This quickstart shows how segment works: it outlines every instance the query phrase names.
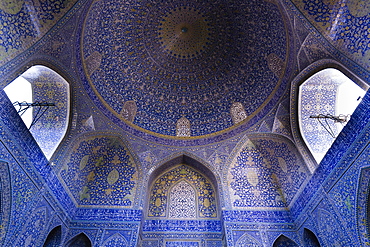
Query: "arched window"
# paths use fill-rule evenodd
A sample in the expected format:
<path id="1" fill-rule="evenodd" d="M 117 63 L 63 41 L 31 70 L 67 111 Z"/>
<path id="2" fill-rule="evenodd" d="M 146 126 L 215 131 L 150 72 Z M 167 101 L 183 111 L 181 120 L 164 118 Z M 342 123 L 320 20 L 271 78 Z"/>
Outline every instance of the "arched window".
<path id="1" fill-rule="evenodd" d="M 182 137 L 186 137 L 190 136 L 190 126 L 191 128 L 190 122 L 187 118 L 183 117 L 177 121 L 176 128 L 176 135 Z"/>
<path id="2" fill-rule="evenodd" d="M 232 119 L 234 124 L 236 124 L 242 121 L 247 118 L 247 114 L 246 113 L 243 105 L 239 102 L 234 102 L 231 107 L 230 111 Z"/>
<path id="3" fill-rule="evenodd" d="M 137 112 L 137 106 L 135 102 L 136 101 L 126 101 L 124 104 L 123 108 L 121 112 L 121 114 L 127 121 L 132 122 L 133 122 Z"/>
<path id="4" fill-rule="evenodd" d="M 320 71 L 309 78 L 299 87 L 299 120 L 300 130 L 305 141 L 311 152 L 318 163 L 320 162 L 344 126 L 359 103 L 361 98 L 366 92 L 358 86 L 340 71 L 333 68 L 329 68 Z"/>
<path id="5" fill-rule="evenodd" d="M 177 219 L 186 218 L 196 218 L 196 193 L 194 189 L 187 181 L 181 181 L 175 185 L 171 190 L 169 194 L 169 218 Z"/>
<path id="6" fill-rule="evenodd" d="M 67 131 L 69 115 L 69 85 L 66 80 L 53 70 L 41 65 L 35 65 L 30 68 L 6 87 L 4 89 L 9 98 L 13 103 L 25 123 L 47 158 L 50 159 L 59 144 Z"/>
<path id="7" fill-rule="evenodd" d="M 58 226 L 54 228 L 48 235 L 43 246 L 44 247 L 59 247 L 61 244 L 61 236 L 62 232 L 61 230 L 61 226 Z"/>
<path id="8" fill-rule="evenodd" d="M 90 240 L 84 233 L 80 233 L 80 234 L 76 236 L 69 241 L 66 246 L 69 247 L 91 247 L 92 245 L 91 241 Z"/>

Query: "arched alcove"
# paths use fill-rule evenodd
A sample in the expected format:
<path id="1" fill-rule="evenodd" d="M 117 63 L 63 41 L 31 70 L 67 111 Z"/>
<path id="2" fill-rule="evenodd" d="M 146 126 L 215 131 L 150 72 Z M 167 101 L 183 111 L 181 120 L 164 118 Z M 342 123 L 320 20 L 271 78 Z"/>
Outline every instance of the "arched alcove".
<path id="1" fill-rule="evenodd" d="M 59 247 L 61 244 L 61 240 L 62 230 L 60 225 L 51 230 L 47 237 L 43 246 L 44 247 Z"/>
<path id="2" fill-rule="evenodd" d="M 23 73 L 7 86 L 4 90 L 27 126 L 35 139 L 47 158 L 50 159 L 56 149 L 67 131 L 69 119 L 70 99 L 70 95 L 69 84 L 63 77 L 53 70 L 43 65 L 34 65 Z"/>
<path id="3" fill-rule="evenodd" d="M 289 238 L 283 235 L 282 235 L 278 237 L 273 244 L 273 247 L 299 247 L 299 245 Z"/>
<path id="4" fill-rule="evenodd" d="M 223 230 L 221 222 L 218 189 L 215 176 L 207 167 L 195 160 L 185 155 L 180 155 L 154 170 L 149 179 L 148 184 L 148 188 L 144 210 L 144 217 L 141 230 L 142 240 L 143 244 L 154 239 L 163 241 L 170 246 L 176 244 L 182 246 L 182 241 L 186 241 L 186 244 L 198 243 L 203 239 L 210 239 L 220 244 L 222 243 Z M 175 243 L 173 238 L 176 238 Z"/>
<path id="5" fill-rule="evenodd" d="M 72 238 L 66 245 L 66 247 L 91 247 L 92 245 L 91 241 L 90 240 L 84 233 L 80 233 L 80 234 Z"/>
<path id="6" fill-rule="evenodd" d="M 304 242 L 304 246 L 311 247 L 321 247 L 321 246 L 316 236 L 313 232 L 306 228 L 304 228 L 303 237 Z"/>

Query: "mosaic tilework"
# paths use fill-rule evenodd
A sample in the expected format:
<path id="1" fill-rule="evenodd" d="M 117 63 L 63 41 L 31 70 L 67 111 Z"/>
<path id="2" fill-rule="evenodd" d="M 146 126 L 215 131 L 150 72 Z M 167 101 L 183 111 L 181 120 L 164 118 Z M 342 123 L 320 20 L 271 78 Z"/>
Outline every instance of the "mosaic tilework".
<path id="1" fill-rule="evenodd" d="M 266 231 L 278 226 L 271 224 L 271 222 L 275 222 L 279 220 L 284 217 L 279 217 L 277 213 L 268 215 L 270 213 L 265 211 L 255 212 L 251 213 L 251 212 L 244 213 L 243 211 L 229 211 L 231 219 L 235 221 L 253 221 L 264 220 L 267 224 L 265 231 Z M 209 146 L 205 147 L 197 148 L 192 149 L 192 153 L 196 153 L 200 155 L 198 156 L 205 157 L 212 162 L 209 163 L 216 166 L 220 171 L 226 168 L 222 168 L 222 167 L 229 152 L 222 150 L 221 144 L 216 148 L 212 151 L 213 148 Z M 77 210 L 76 215 L 81 216 L 81 219 L 86 220 L 94 221 L 100 217 L 99 211 L 91 210 Z M 162 153 L 157 156 L 154 156 L 153 153 L 157 155 L 154 148 L 152 149 L 148 148 L 143 155 L 143 159 L 153 160 L 162 159 L 158 157 L 165 157 L 164 153 L 168 152 L 169 153 L 173 152 L 170 147 L 168 151 L 162 151 Z M 106 210 L 101 218 L 105 220 L 115 219 L 121 220 L 127 216 L 121 217 L 122 211 Z M 137 211 L 128 213 L 129 217 L 134 218 L 140 218 L 141 213 L 138 209 Z M 87 228 L 92 227 L 96 227 L 96 225 L 90 224 L 92 225 L 87 224 L 83 227 Z M 99 119 L 94 116 L 94 122 L 99 124 L 100 119 Z M 183 238 L 191 237 L 191 235 L 184 233 Z M 246 216 L 244 218 L 240 219 L 239 220 L 238 215 Z M 283 214 L 286 216 L 290 212 L 285 212 L 281 214 Z M 151 162 L 147 161 L 148 167 Z M 313 187 L 312 191 L 309 192 L 315 191 L 315 187 Z M 105 227 L 105 224 L 99 226 L 101 227 Z M 159 146 L 157 149 L 158 150 L 162 149 Z M 108 222 L 106 225 L 112 226 Z M 118 228 L 122 226 L 120 226 L 114 226 Z M 294 230 L 293 226 L 290 230 Z M 97 216 L 94 214 L 98 212 Z M 282 227 L 281 227 L 281 229 L 287 229 Z M 163 247 L 163 240 L 162 242 L 161 242 Z M 92 127 L 89 131 L 93 129 Z M 59 199 L 62 201 L 64 199 Z M 268 226 L 268 230 L 266 230 Z"/>
<path id="2" fill-rule="evenodd" d="M 176 136 L 179 136 L 186 137 L 191 135 L 191 124 L 189 120 L 184 117 L 183 117 L 179 119 L 176 124 Z"/>
<path id="3" fill-rule="evenodd" d="M 356 188 L 358 184 L 358 175 L 360 168 L 359 169 L 360 164 L 366 164 L 366 160 L 369 158 L 369 154 L 370 150 L 367 150 L 353 165 L 342 177 L 340 181 L 338 181 L 328 194 L 332 200 L 341 216 L 344 219 L 346 219 L 345 224 L 346 229 L 355 232 L 356 230 L 356 218 L 352 216 L 356 215 Z"/>
<path id="4" fill-rule="evenodd" d="M 78 234 L 83 233 L 92 241 L 94 245 L 101 246 L 109 239 L 116 239 L 116 237 L 122 237 L 125 239 L 128 246 L 132 247 L 136 246 L 139 229 L 140 222 L 130 222 L 122 220 L 109 220 L 92 220 L 74 221 L 70 221 L 68 225 L 68 232 L 64 238 L 64 242 L 66 243 Z"/>
<path id="5" fill-rule="evenodd" d="M 118 233 L 110 237 L 103 243 L 102 247 L 123 247 L 128 246 L 128 244 L 126 240 L 123 236 Z"/>
<path id="6" fill-rule="evenodd" d="M 54 103 L 55 106 L 50 107 L 31 129 L 31 132 L 37 142 L 43 151 L 46 157 L 50 158 L 64 136 L 65 132 L 66 132 L 69 119 L 69 85 L 62 77 L 52 70 L 44 66 L 37 65 L 32 67 L 24 73 L 21 76 L 31 83 L 32 87 L 32 96 L 33 102 L 41 102 Z M 33 112 L 35 118 L 38 108 L 34 108 Z M 42 111 L 46 108 L 41 108 L 40 111 Z"/>
<path id="7" fill-rule="evenodd" d="M 272 221 L 276 223 L 283 223 L 287 225 L 285 226 L 291 227 L 287 224 L 292 222 L 293 218 L 292 220 L 290 213 L 286 210 L 268 211 L 263 210 L 259 211 L 255 210 L 251 211 L 243 210 L 225 210 L 222 212 L 224 221 L 229 222 L 240 222 L 238 223 L 246 222 L 260 222 L 267 223 Z"/>
<path id="8" fill-rule="evenodd" d="M 224 246 L 223 242 L 220 240 L 207 240 L 206 242 L 206 246 L 209 247 L 215 247 Z"/>
<path id="9" fill-rule="evenodd" d="M 115 209 L 103 208 L 77 208 L 74 212 L 74 218 L 75 220 L 86 221 L 114 221 L 114 220 L 131 222 L 134 221 L 140 221 L 142 217 L 142 211 L 140 210 L 124 209 L 119 209 L 113 208 Z"/>
<path id="10" fill-rule="evenodd" d="M 143 234 L 143 239 L 145 239 L 143 242 L 145 247 L 147 246 L 154 247 L 152 246 L 160 247 L 165 246 L 166 242 L 197 242 L 199 247 L 214 247 L 208 245 L 208 241 L 210 243 L 215 242 L 222 243 L 222 236 L 219 232 L 218 234 L 212 233 L 205 234 L 197 233 L 181 233 L 170 232 L 166 233 L 147 233 Z M 222 244 L 216 247 L 224 246 Z M 157 240 L 158 241 L 154 241 L 154 239 Z"/>
<path id="11" fill-rule="evenodd" d="M 290 211 L 294 217 L 298 218 L 300 214 L 305 213 L 304 209 L 310 201 L 315 198 L 311 191 L 318 191 L 320 186 L 324 186 L 329 191 L 334 185 L 338 178 L 343 176 L 343 171 L 348 169 L 349 164 L 353 162 L 358 153 L 362 152 L 365 144 L 367 144 L 370 136 L 369 129 L 369 109 L 368 105 L 370 104 L 369 93 L 367 93 L 351 117 L 351 119 L 342 131 L 327 153 L 326 157 L 322 161 L 311 179 L 297 199 Z M 330 173 L 330 179 L 327 178 Z M 364 162 L 365 165 L 368 162 Z"/>
<path id="12" fill-rule="evenodd" d="M 150 217 L 170 217 L 169 213 L 171 212 L 171 200 L 169 192 L 173 192 L 173 187 L 184 181 L 185 185 L 188 186 L 192 185 L 194 191 L 196 190 L 197 199 L 188 198 L 188 201 L 193 202 L 197 201 L 198 208 L 188 212 L 194 214 L 194 217 L 205 218 L 216 218 L 217 216 L 216 201 L 213 187 L 209 181 L 200 173 L 185 165 L 181 165 L 174 168 L 162 175 L 157 179 L 155 181 L 151 189 L 149 202 L 148 215 Z M 171 216 L 177 216 L 174 218 L 186 218 L 189 216 L 177 212 Z"/>
<path id="13" fill-rule="evenodd" d="M 246 113 L 243 105 L 239 102 L 234 102 L 231 106 L 230 113 L 234 124 L 236 124 L 243 121 L 243 120 L 247 118 L 247 114 Z"/>
<path id="14" fill-rule="evenodd" d="M 147 241 L 142 241 L 141 244 L 142 247 L 154 247 L 159 246 L 158 240 L 145 240 Z"/>
<path id="15" fill-rule="evenodd" d="M 168 231 L 187 232 L 221 232 L 222 228 L 221 222 L 217 220 L 184 220 L 145 220 L 143 226 L 143 231 L 162 232 Z"/>
<path id="16" fill-rule="evenodd" d="M 200 247 L 199 242 L 183 241 L 167 241 L 165 246 L 168 247 Z"/>
<path id="17" fill-rule="evenodd" d="M 94 89 L 92 97 L 99 104 L 103 103 L 103 110 L 107 108 L 118 118 L 127 122 L 121 113 L 124 103 L 129 100 L 135 101 L 138 111 L 132 124 L 152 133 L 176 136 L 176 123 L 183 115 L 191 122 L 191 136 L 205 135 L 223 130 L 233 125 L 230 113 L 231 104 L 235 101 L 243 103 L 248 119 L 256 115 L 273 96 L 280 82 L 275 70 L 278 66 L 280 71 L 285 71 L 285 63 L 276 63 L 277 60 L 285 61 L 287 46 L 282 15 L 276 5 L 262 1 L 233 2 L 226 5 L 220 2 L 189 2 L 186 6 L 181 2 L 153 3 L 149 0 L 139 5 L 132 4 L 122 5 L 114 1 L 95 2 L 88 15 L 83 34 L 83 58 L 89 83 L 86 87 Z M 202 53 L 194 58 L 180 58 L 168 55 L 159 40 L 160 23 L 182 6 L 192 13 L 194 9 L 206 17 L 209 24 L 210 37 Z M 267 56 L 274 53 L 273 59 L 269 59 L 274 72 L 269 69 Z M 239 64 L 238 68 L 234 68 L 234 64 Z M 233 40 L 232 46 L 228 40 Z"/>
<path id="18" fill-rule="evenodd" d="M 365 68 L 369 69 L 370 47 L 368 24 L 370 16 L 370 10 L 368 2 L 365 0 L 343 2 L 338 0 L 302 0 L 294 0 L 292 1 L 312 24 L 337 48 Z"/>
<path id="19" fill-rule="evenodd" d="M 133 199 L 135 195 L 135 182 L 137 179 L 137 170 L 131 154 L 125 145 L 119 137 L 102 137 L 91 137 L 76 144 L 72 152 L 68 161 L 64 164 L 59 173 L 59 176 L 63 181 L 67 188 L 78 205 L 96 205 L 128 207 L 133 205 Z"/>
<path id="20" fill-rule="evenodd" d="M 0 6 L 0 66 L 14 57 L 34 44 L 70 9 L 77 0 L 66 0 L 54 1 L 50 0 L 42 1 L 33 1 L 18 0 L 14 1 L 1 1 Z"/>
<path id="21" fill-rule="evenodd" d="M 15 246 L 37 246 L 40 241 L 39 236 L 40 236 L 40 232 L 42 232 L 46 225 L 46 219 L 47 215 L 46 208 L 39 208 L 41 209 L 37 209 L 32 213 L 31 217 L 27 219 L 27 224 L 24 226 L 22 234 L 19 237 L 15 244 Z"/>
<path id="22" fill-rule="evenodd" d="M 285 139 L 270 139 L 266 137 L 259 136 L 259 138 L 246 140 L 239 152 L 233 160 L 228 173 L 229 188 L 231 201 L 234 208 L 253 207 L 286 207 L 300 188 L 300 187 L 307 177 L 307 169 L 296 150 L 292 146 L 289 142 L 283 141 Z"/>
<path id="23" fill-rule="evenodd" d="M 5 146 L 1 145 L 0 150 L 3 159 L 6 159 L 9 163 L 11 168 L 12 180 L 8 177 L 9 180 L 5 180 L 7 177 L 2 175 L 1 179 L 4 179 L 4 183 L 8 183 L 8 185 L 4 184 L 4 188 L 11 186 L 12 195 L 11 199 L 4 196 L 4 207 L 5 205 L 9 206 L 10 201 L 7 202 L 6 199 L 11 200 L 11 205 L 12 213 L 8 219 L 12 229 L 22 230 L 20 228 L 24 222 L 24 210 L 31 202 L 33 197 L 37 192 L 37 191 L 34 185 L 29 179 L 29 178 L 13 159 L 12 157 L 4 147 Z M 4 216 L 10 213 L 5 207 Z M 4 225 L 7 221 L 5 217 L 4 217 Z M 11 234 L 8 233 L 7 239 Z"/>
<path id="24" fill-rule="evenodd" d="M 324 236 L 324 240 L 327 247 L 332 245 L 336 246 L 347 245 L 351 245 L 351 242 L 350 237 L 344 228 L 340 225 L 339 218 L 335 216 L 330 212 L 323 209 L 319 209 L 318 212 L 318 218 L 317 220 L 319 228 L 319 234 Z M 333 235 L 333 233 L 334 232 L 337 234 Z"/>
<path id="25" fill-rule="evenodd" d="M 168 215 L 169 218 L 179 219 L 186 218 L 196 218 L 197 213 L 196 206 L 196 194 L 194 189 L 191 185 L 184 181 L 180 181 L 180 182 L 173 186 L 169 194 L 169 198 Z"/>
<path id="26" fill-rule="evenodd" d="M 278 134 L 283 135 L 291 140 L 294 140 L 293 135 L 292 137 L 292 132 L 290 120 L 289 104 L 289 100 L 285 99 L 278 104 L 277 108 L 264 118 L 263 123 L 262 121 L 255 132 L 262 132 L 274 133 Z"/>
<path id="27" fill-rule="evenodd" d="M 0 161 L 0 214 L 0 223 L 1 227 L 0 230 L 0 239 L 4 240 L 7 232 L 10 219 L 11 210 L 11 192 L 12 194 L 9 170 L 8 165 L 5 161 Z"/>
<path id="28" fill-rule="evenodd" d="M 370 238 L 369 234 L 370 226 L 369 213 L 370 207 L 369 209 L 370 202 L 369 198 L 370 194 L 369 192 L 370 178 L 370 168 L 363 168 L 361 172 L 359 179 L 358 191 L 357 198 L 357 202 L 356 204 L 358 207 L 356 215 L 357 217 L 357 221 L 356 225 L 359 233 L 361 243 L 365 246 L 370 244 Z"/>
<path id="29" fill-rule="evenodd" d="M 248 234 L 246 233 L 236 242 L 235 246 L 238 247 L 262 247 L 261 243 L 260 243 L 255 239 Z"/>
<path id="30" fill-rule="evenodd" d="M 310 33 L 305 39 L 301 47 L 301 52 L 299 55 L 301 59 L 302 53 L 306 55 L 309 62 L 313 62 L 322 59 L 332 58 L 332 54 L 330 54 L 323 44 L 312 34 Z M 300 66 L 303 67 L 303 65 Z"/>

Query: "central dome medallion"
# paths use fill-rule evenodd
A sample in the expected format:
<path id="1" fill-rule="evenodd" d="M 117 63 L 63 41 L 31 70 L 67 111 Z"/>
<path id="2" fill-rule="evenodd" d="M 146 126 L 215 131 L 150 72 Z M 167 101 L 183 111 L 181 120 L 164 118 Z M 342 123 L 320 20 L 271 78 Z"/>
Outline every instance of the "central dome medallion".
<path id="1" fill-rule="evenodd" d="M 206 17 L 200 13 L 200 12 L 193 8 L 184 6 L 177 8 L 166 14 L 162 21 L 160 22 L 159 35 L 159 39 L 163 47 L 168 54 L 177 58 L 188 59 L 193 58 L 203 52 L 209 43 L 210 35 L 209 26 Z"/>
<path id="2" fill-rule="evenodd" d="M 254 124 L 273 108 L 287 84 L 283 78 L 287 59 L 287 41 L 284 21 L 279 7 L 270 1 L 251 0 L 245 1 L 234 0 L 226 2 L 221 0 L 205 1 L 156 1 L 152 0 L 128 1 L 107 0 L 96 1 L 92 4 L 85 21 L 83 30 L 81 51 L 84 83 L 91 97 L 100 109 L 116 123 L 125 128 L 133 127 L 141 133 L 164 137 L 203 137 L 210 134 L 216 135 L 240 125 L 245 128 Z"/>

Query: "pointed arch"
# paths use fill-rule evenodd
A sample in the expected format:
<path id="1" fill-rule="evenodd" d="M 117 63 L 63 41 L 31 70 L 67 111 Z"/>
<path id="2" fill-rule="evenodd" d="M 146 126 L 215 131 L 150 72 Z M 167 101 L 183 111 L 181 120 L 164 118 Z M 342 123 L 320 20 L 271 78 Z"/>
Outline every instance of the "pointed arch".
<path id="1" fill-rule="evenodd" d="M 241 122 L 248 117 L 247 116 L 247 115 L 244 108 L 243 104 L 239 102 L 234 102 L 231 107 L 230 109 L 230 113 L 234 124 L 237 124 Z"/>
<path id="2" fill-rule="evenodd" d="M 185 164 L 179 164 L 167 170 L 155 179 L 150 188 L 148 211 L 147 216 L 150 217 L 179 218 L 219 218 L 219 214 L 217 208 L 217 201 L 214 187 L 207 177 L 198 171 Z M 194 194 L 197 198 L 186 198 L 186 202 L 181 206 L 187 206 L 186 210 L 182 211 L 182 214 L 178 212 L 172 211 L 173 215 L 170 215 L 171 192 L 171 188 L 177 188 L 176 185 L 184 185 L 196 190 Z M 184 191 L 180 188 L 176 193 L 181 193 Z M 179 199 L 177 195 L 172 195 L 172 198 Z M 184 212 L 189 213 L 189 215 L 185 215 Z M 190 197 L 192 194 L 188 194 Z"/>
<path id="3" fill-rule="evenodd" d="M 185 117 L 182 117 L 177 121 L 176 126 L 176 136 L 185 137 L 189 137 L 191 134 L 191 130 L 190 132 L 191 126 L 191 124 L 189 120 Z"/>
<path id="4" fill-rule="evenodd" d="M 196 190 L 185 180 L 181 180 L 169 189 L 169 200 L 168 217 L 173 219 L 192 218 L 196 218 L 197 215 L 196 212 L 197 205 L 196 200 Z"/>
<path id="5" fill-rule="evenodd" d="M 294 140 L 296 144 L 307 164 L 311 173 L 315 171 L 318 165 L 318 163 L 311 152 L 307 144 L 304 139 L 303 134 L 300 129 L 300 119 L 299 115 L 300 89 L 299 87 L 308 79 L 316 73 L 327 68 L 337 69 L 350 79 L 360 87 L 365 90 L 369 89 L 369 85 L 359 78 L 353 74 L 342 65 L 334 60 L 328 59 L 323 59 L 312 64 L 308 66 L 298 75 L 293 79 L 291 89 L 290 99 L 291 111 L 290 110 L 291 118 L 292 132 Z"/>
<path id="6" fill-rule="evenodd" d="M 43 247 L 59 247 L 61 244 L 62 230 L 61 225 L 59 225 L 51 230 L 46 239 L 44 243 Z"/>
<path id="7" fill-rule="evenodd" d="M 359 99 L 364 96 L 365 91 L 358 86 L 338 69 L 332 68 L 326 68 L 314 74 L 302 83 L 299 87 L 299 122 L 300 130 L 303 135 L 304 140 L 308 146 L 316 160 L 319 163 L 338 135 L 359 103 Z M 323 118 L 321 117 L 331 117 L 334 119 Z"/>
<path id="8" fill-rule="evenodd" d="M 321 246 L 318 239 L 314 233 L 310 230 L 306 228 L 304 228 L 303 234 L 304 246 L 311 247 L 321 247 Z"/>
<path id="9" fill-rule="evenodd" d="M 38 144 L 49 160 L 63 138 L 67 130 L 69 121 L 70 101 L 70 91 L 68 82 L 59 74 L 52 69 L 43 65 L 33 65 L 4 88 L 4 90 L 23 119 Z M 23 97 L 19 92 L 19 83 L 27 86 L 21 86 L 23 89 L 28 88 L 28 90 L 21 90 L 26 93 Z"/>
<path id="10" fill-rule="evenodd" d="M 81 233 L 71 239 L 66 245 L 66 247 L 92 247 L 92 245 L 91 240 L 83 233 Z"/>
<path id="11" fill-rule="evenodd" d="M 283 235 L 280 235 L 275 241 L 273 244 L 273 247 L 299 247 L 299 245 L 289 238 Z"/>
<path id="12" fill-rule="evenodd" d="M 137 106 L 135 101 L 131 100 L 130 101 L 126 101 L 123 106 L 123 108 L 121 112 L 121 114 L 127 121 L 132 122 L 134 121 L 137 111 Z"/>
<path id="13" fill-rule="evenodd" d="M 220 214 L 219 198 L 216 175 L 204 164 L 190 154 L 179 153 L 167 159 L 155 169 L 151 173 L 148 178 L 147 192 L 144 209 L 144 216 L 142 219 L 142 225 L 140 233 L 143 242 L 150 241 L 154 241 L 153 237 L 147 237 L 167 229 L 163 236 L 156 235 L 155 239 L 159 241 L 165 241 L 171 235 L 166 236 L 166 234 L 189 232 L 197 232 L 197 235 L 192 235 L 192 237 L 180 237 L 179 242 L 185 241 L 200 241 L 206 237 L 210 233 L 215 234 L 219 237 L 213 240 L 218 243 L 222 241 L 223 237 L 222 220 Z M 171 200 L 176 209 L 171 212 Z"/>

